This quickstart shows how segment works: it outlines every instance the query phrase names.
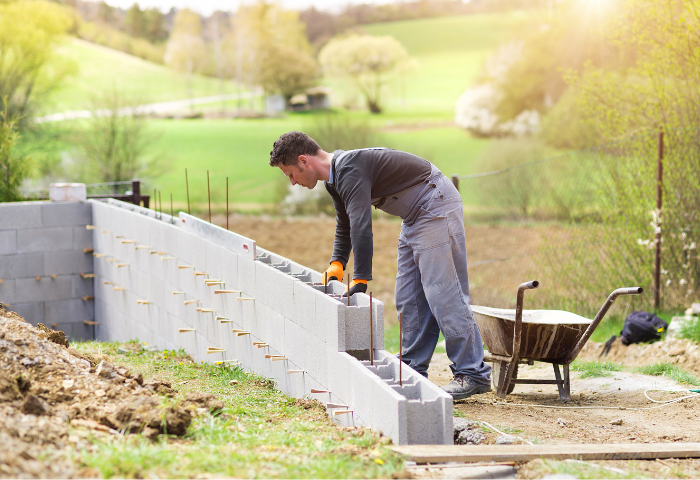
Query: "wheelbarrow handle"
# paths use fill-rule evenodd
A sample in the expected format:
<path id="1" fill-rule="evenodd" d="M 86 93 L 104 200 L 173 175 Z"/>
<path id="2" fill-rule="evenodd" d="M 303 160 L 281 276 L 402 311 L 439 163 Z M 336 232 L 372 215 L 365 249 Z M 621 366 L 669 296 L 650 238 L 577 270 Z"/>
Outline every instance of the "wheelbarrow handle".
<path id="1" fill-rule="evenodd" d="M 513 353 L 512 357 L 514 361 L 517 361 L 519 353 L 521 340 L 522 328 L 522 316 L 524 296 L 525 290 L 538 288 L 540 281 L 534 280 L 521 284 L 518 288 L 517 295 L 516 308 L 513 343 Z"/>
<path id="2" fill-rule="evenodd" d="M 643 293 L 644 289 L 641 287 L 628 287 L 617 289 L 611 293 L 604 304 L 601 308 L 576 345 L 566 358 L 563 364 L 569 364 L 575 359 L 605 315 L 614 302 L 619 296 L 626 295 L 638 295 Z"/>

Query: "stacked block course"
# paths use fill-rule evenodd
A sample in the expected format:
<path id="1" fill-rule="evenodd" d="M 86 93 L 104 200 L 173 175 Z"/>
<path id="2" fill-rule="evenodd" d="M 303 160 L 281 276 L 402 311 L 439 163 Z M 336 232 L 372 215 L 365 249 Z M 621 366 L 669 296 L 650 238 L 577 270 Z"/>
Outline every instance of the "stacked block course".
<path id="1" fill-rule="evenodd" d="M 76 204 L 47 205 L 73 209 L 82 213 L 73 238 L 92 234 L 93 253 L 80 258 L 88 264 L 78 266 L 94 273 L 94 299 L 95 338 L 104 341 L 125 341 L 136 339 L 163 350 L 183 349 L 197 361 L 236 365 L 275 381 L 277 388 L 296 398 L 314 398 L 325 404 L 329 415 L 338 423 L 348 426 L 366 426 L 385 434 L 398 444 L 452 444 L 452 398 L 404 364 L 400 380 L 398 359 L 384 351 L 383 304 L 363 294 L 353 295 L 348 306 L 347 299 L 340 298 L 345 286 L 338 281 L 323 287 L 321 274 L 271 252 L 258 248 L 254 241 L 181 212 L 177 218 L 114 200 Z M 370 348 L 373 346 L 374 365 L 370 364 Z M 370 320 L 373 324 L 374 337 L 370 340 Z"/>
<path id="2" fill-rule="evenodd" d="M 22 202 L 0 204 L 0 297 L 0 301 L 35 325 L 42 323 L 64 331 L 68 337 L 91 340 L 94 336 L 94 304 L 93 281 L 89 274 L 93 271 L 92 242 L 92 232 L 85 229 L 92 221 L 92 205 L 84 203 Z"/>

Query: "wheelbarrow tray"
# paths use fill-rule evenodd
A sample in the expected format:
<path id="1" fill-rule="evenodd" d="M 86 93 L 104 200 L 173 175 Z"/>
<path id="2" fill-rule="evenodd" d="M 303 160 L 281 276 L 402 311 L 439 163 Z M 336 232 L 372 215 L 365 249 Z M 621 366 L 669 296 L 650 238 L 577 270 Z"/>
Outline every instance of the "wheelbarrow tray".
<path id="1" fill-rule="evenodd" d="M 574 348 L 592 321 L 588 319 L 569 312 L 556 310 L 522 310 L 522 336 L 518 358 L 553 363 L 563 363 L 564 359 Z M 482 338 L 488 350 L 492 354 L 505 356 L 513 356 L 513 343 L 516 309 L 502 309 L 479 306 L 471 306 Z"/>

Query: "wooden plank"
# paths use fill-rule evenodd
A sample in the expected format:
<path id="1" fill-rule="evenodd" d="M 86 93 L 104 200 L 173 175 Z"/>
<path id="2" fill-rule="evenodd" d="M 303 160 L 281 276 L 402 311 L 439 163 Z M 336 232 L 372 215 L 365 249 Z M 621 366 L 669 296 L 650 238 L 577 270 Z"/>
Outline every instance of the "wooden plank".
<path id="1" fill-rule="evenodd" d="M 421 464 L 430 463 L 464 462 L 505 461 L 530 461 L 539 458 L 561 460 L 567 459 L 590 460 L 631 460 L 677 458 L 700 458 L 700 443 L 629 443 L 627 444 L 581 444 L 547 445 L 408 445 L 391 447 L 394 451 L 406 456 L 411 460 Z"/>

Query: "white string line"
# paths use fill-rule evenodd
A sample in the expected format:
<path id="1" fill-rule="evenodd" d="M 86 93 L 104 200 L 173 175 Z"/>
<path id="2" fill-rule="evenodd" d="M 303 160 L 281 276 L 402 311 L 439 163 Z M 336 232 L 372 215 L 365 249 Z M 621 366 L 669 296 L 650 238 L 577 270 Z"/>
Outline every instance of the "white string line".
<path id="1" fill-rule="evenodd" d="M 510 406 L 531 407 L 574 410 L 581 409 L 602 409 L 638 411 L 662 408 L 666 406 L 689 398 L 700 397 L 700 394 L 694 394 L 667 401 L 656 401 L 656 403 L 661 403 L 661 405 L 650 407 L 626 407 L 604 406 L 560 406 L 552 405 L 530 404 L 505 403 L 493 403 L 494 406 Z M 647 391 L 659 390 L 657 389 L 652 389 Z"/>

